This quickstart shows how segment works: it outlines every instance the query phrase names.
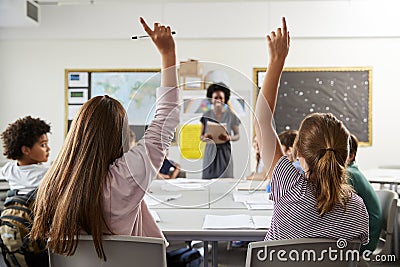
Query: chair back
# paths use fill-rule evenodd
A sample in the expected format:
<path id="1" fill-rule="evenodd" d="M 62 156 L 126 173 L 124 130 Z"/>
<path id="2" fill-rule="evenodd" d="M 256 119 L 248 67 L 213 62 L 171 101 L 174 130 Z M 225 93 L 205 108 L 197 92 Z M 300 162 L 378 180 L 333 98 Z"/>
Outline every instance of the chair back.
<path id="1" fill-rule="evenodd" d="M 337 240 L 321 238 L 299 238 L 301 239 L 278 240 L 255 242 L 249 243 L 246 260 L 246 267 L 253 267 L 266 266 L 270 267 L 281 266 L 289 267 L 294 266 L 325 266 L 323 267 L 355 266 L 362 257 L 359 252 L 361 243 L 359 240 L 349 241 L 342 239 Z"/>
<path id="2" fill-rule="evenodd" d="M 391 253 L 392 242 L 395 224 L 395 220 L 397 205 L 398 197 L 397 193 L 391 190 L 375 190 L 376 194 L 379 200 L 382 211 L 382 228 L 380 240 L 378 244 L 377 248 L 374 252 L 374 254 L 385 254 L 387 255 Z"/>
<path id="3" fill-rule="evenodd" d="M 71 256 L 65 256 L 49 252 L 50 264 L 51 267 L 75 267 L 79 266 L 92 267 L 124 266 L 157 267 L 166 267 L 166 247 L 163 239 L 159 238 L 140 237 L 132 236 L 108 235 L 103 235 L 103 245 L 107 261 L 104 261 L 98 258 L 91 235 L 81 235 L 79 238 L 79 242 L 75 253 Z"/>

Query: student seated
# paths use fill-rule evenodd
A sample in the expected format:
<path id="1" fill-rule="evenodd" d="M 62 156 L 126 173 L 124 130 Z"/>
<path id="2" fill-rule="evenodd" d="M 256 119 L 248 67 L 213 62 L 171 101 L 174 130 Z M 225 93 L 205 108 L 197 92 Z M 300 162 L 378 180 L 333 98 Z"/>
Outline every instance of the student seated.
<path id="1" fill-rule="evenodd" d="M 290 38 L 287 30 L 285 18 L 282 18 L 282 27 L 267 36 L 269 51 L 269 62 L 266 73 L 256 105 L 256 114 L 258 121 L 256 125 L 256 131 L 260 144 L 261 157 L 265 165 L 274 168 L 272 176 L 270 198 L 274 203 L 274 207 L 271 226 L 266 235 L 265 240 L 273 240 L 303 238 L 324 238 L 352 240 L 359 239 L 364 244 L 368 242 L 368 213 L 362 200 L 347 183 L 346 176 L 346 162 L 348 154 L 348 147 L 349 133 L 343 124 L 331 114 L 317 113 L 308 115 L 301 123 L 294 145 L 294 154 L 299 160 L 305 175 L 301 175 L 283 153 L 281 144 L 272 123 L 276 102 L 280 78 L 289 49 Z"/>
<path id="2" fill-rule="evenodd" d="M 259 146 L 256 135 L 253 138 L 253 147 L 255 152 L 256 158 L 256 171 L 254 172 L 250 175 L 245 178 L 248 180 L 266 180 L 267 178 L 266 167 L 265 167 L 261 158 Z"/>
<path id="3" fill-rule="evenodd" d="M 288 130 L 280 133 L 279 133 L 278 137 L 280 141 L 282 146 L 282 150 L 289 160 L 293 162 L 293 164 L 296 168 L 301 174 L 305 174 L 301 167 L 299 162 L 293 154 L 293 146 L 295 139 L 297 135 L 297 130 Z"/>
<path id="4" fill-rule="evenodd" d="M 357 194 L 362 198 L 366 207 L 369 217 L 369 244 L 361 246 L 360 251 L 362 252 L 366 250 L 373 251 L 375 250 L 378 243 L 382 225 L 382 212 L 379 200 L 373 188 L 369 182 L 359 169 L 355 161 L 356 156 L 358 147 L 358 140 L 356 136 L 352 134 L 349 141 L 349 147 L 350 151 L 349 154 L 347 171 L 349 175 L 348 177 L 348 181 L 352 186 Z"/>
<path id="5" fill-rule="evenodd" d="M 9 184 L 10 188 L 14 193 L 25 194 L 32 190 L 36 189 L 39 185 L 48 168 L 42 165 L 42 163 L 47 162 L 49 156 L 50 148 L 48 144 L 48 137 L 47 135 L 50 131 L 50 125 L 38 118 L 33 118 L 30 116 L 26 116 L 9 125 L 5 131 L 0 135 L 3 142 L 4 155 L 9 159 L 14 160 L 9 162 L 3 167 L 1 172 Z"/>
<path id="6" fill-rule="evenodd" d="M 68 255 L 74 255 L 78 241 L 74 239 L 82 233 L 92 234 L 95 249 L 99 258 L 106 259 L 102 243 L 103 234 L 127 235 L 163 238 L 164 236 L 154 220 L 143 198 L 150 183 L 156 176 L 172 140 L 179 120 L 180 109 L 176 67 L 175 45 L 170 28 L 155 22 L 153 31 L 141 17 L 142 25 L 161 55 L 162 68 L 161 75 L 161 87 L 156 90 L 156 113 L 146 132 L 136 145 L 129 149 L 128 126 L 127 114 L 121 103 L 107 95 L 93 97 L 82 106 L 73 121 L 63 147 L 39 187 L 35 204 L 35 217 L 31 235 L 33 239 L 48 239 L 48 249 L 54 253 Z"/>

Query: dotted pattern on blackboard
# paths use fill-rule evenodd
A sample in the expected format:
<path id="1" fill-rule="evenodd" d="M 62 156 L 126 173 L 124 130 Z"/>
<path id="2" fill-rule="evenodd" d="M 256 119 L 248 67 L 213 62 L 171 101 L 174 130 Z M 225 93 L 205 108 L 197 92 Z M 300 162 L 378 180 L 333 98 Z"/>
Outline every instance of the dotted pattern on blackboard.
<path id="1" fill-rule="evenodd" d="M 304 117 L 311 113 L 317 112 L 326 113 L 328 112 L 333 114 L 344 123 L 351 133 L 355 134 L 361 142 L 369 142 L 369 71 L 325 71 L 321 72 L 309 71 L 299 71 L 291 72 L 289 71 L 282 74 L 274 119 L 276 124 L 276 129 L 278 133 L 285 130 L 293 129 L 297 129 Z"/>

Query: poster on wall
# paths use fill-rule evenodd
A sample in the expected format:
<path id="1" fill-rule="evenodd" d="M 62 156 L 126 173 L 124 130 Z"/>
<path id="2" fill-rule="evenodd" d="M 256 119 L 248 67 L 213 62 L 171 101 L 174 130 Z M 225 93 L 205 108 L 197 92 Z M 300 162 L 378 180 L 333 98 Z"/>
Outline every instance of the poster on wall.
<path id="1" fill-rule="evenodd" d="M 372 145 L 372 68 L 368 67 L 357 67 L 355 68 L 287 68 L 283 71 L 280 82 L 278 95 L 274 117 L 277 133 L 291 129 L 298 129 L 301 121 L 309 114 L 317 112 L 324 113 L 331 113 L 341 120 L 350 132 L 358 137 L 361 145 Z M 262 84 L 266 69 L 264 68 L 254 68 L 254 81 L 257 86 L 255 96 L 257 96 Z"/>

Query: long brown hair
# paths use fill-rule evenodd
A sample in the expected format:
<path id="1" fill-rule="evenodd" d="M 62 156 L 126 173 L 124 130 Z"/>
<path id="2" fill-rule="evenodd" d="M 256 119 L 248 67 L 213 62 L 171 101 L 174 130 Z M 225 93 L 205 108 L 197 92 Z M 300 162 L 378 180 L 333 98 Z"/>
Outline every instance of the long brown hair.
<path id="1" fill-rule="evenodd" d="M 107 96 L 99 96 L 91 99 L 83 105 L 73 122 L 60 153 L 45 176 L 39 187 L 34 210 L 35 217 L 31 235 L 33 239 L 48 239 L 48 246 L 50 250 L 59 254 L 74 255 L 77 245 L 77 238 L 82 230 L 93 236 L 94 245 L 99 258 L 106 259 L 102 243 L 102 236 L 104 227 L 108 228 L 104 219 L 103 204 L 103 185 L 106 181 L 109 165 L 123 155 L 126 140 L 125 128 L 127 128 L 126 113 L 122 105 L 116 100 Z"/>
<path id="2" fill-rule="evenodd" d="M 316 208 L 321 216 L 332 210 L 339 204 L 344 208 L 351 195 L 352 190 L 346 181 L 346 162 L 348 155 L 349 134 L 342 122 L 337 119 L 330 113 L 315 113 L 306 117 L 302 122 L 296 139 L 294 145 L 294 154 L 303 157 L 308 165 L 309 169 L 305 171 L 310 182 L 315 186 Z"/>

